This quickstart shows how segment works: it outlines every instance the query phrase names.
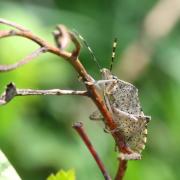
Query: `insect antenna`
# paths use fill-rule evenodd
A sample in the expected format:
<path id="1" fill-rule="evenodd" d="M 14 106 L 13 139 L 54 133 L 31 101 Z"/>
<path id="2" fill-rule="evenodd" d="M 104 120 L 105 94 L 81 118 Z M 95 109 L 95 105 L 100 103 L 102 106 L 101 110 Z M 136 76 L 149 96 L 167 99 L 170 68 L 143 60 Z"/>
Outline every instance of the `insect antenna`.
<path id="1" fill-rule="evenodd" d="M 110 71 L 112 71 L 112 69 L 115 57 L 115 53 L 117 45 L 117 38 L 115 38 L 113 43 L 112 52 L 111 60 L 110 69 L 109 67 Z"/>
<path id="2" fill-rule="evenodd" d="M 99 70 L 101 70 L 102 69 L 99 63 L 98 62 L 97 58 L 96 58 L 94 53 L 87 42 L 78 32 L 74 31 L 75 35 L 79 37 L 79 38 L 83 43 L 88 50 L 92 58 Z"/>

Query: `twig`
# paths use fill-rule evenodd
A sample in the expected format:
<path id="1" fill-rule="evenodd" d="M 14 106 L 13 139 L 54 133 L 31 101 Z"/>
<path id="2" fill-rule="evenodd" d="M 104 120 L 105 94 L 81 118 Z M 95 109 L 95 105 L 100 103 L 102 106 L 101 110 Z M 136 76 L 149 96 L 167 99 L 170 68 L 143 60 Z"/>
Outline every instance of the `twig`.
<path id="1" fill-rule="evenodd" d="M 48 48 L 47 49 L 47 51 L 57 55 L 66 59 L 69 59 L 71 57 L 71 53 L 64 51 L 61 50 L 53 45 L 52 45 L 38 36 L 37 36 L 31 32 L 29 31 L 24 31 L 8 30 L 3 30 L 1 31 L 0 32 L 0 38 L 2 38 L 14 36 L 20 36 L 24 38 L 26 38 L 32 41 L 33 41 L 42 47 Z"/>
<path id="2" fill-rule="evenodd" d="M 53 33 L 55 41 L 56 44 L 59 49 L 64 50 L 67 46 L 71 39 L 75 46 L 75 50 L 72 53 L 71 58 L 75 60 L 76 60 L 80 52 L 80 49 L 81 47 L 79 42 L 75 37 L 73 33 L 68 31 L 66 27 L 63 25 L 58 25 L 56 28 L 56 29 Z"/>
<path id="3" fill-rule="evenodd" d="M 40 95 L 58 95 L 56 96 L 65 95 L 73 95 L 88 96 L 88 95 L 87 91 L 81 91 L 65 90 L 57 89 L 45 90 L 41 90 L 25 89 L 17 89 L 15 85 L 13 83 L 9 83 L 11 84 L 8 84 L 6 89 L 4 93 L 0 96 L 0 105 L 3 105 L 7 103 L 12 100 L 15 96 L 23 96 Z"/>
<path id="4" fill-rule="evenodd" d="M 0 65 L 0 72 L 5 72 L 13 70 L 21 66 L 26 64 L 32 60 L 37 57 L 41 54 L 46 52 L 47 50 L 47 48 L 43 47 L 42 47 L 38 49 L 33 52 L 29 55 L 23 59 L 19 61 L 16 63 L 8 65 Z"/>
<path id="5" fill-rule="evenodd" d="M 125 174 L 127 167 L 127 165 L 128 161 L 126 160 L 119 159 L 119 165 L 115 179 L 116 180 L 123 180 L 123 178 Z"/>
<path id="6" fill-rule="evenodd" d="M 70 37 L 67 29 L 64 25 L 59 25 L 55 28 L 57 29 L 53 32 L 54 39 L 56 44 L 58 48 L 62 50 L 66 48 L 70 41 Z"/>
<path id="7" fill-rule="evenodd" d="M 106 169 L 105 168 L 105 167 L 97 153 L 92 144 L 90 141 L 90 140 L 85 132 L 85 130 L 83 128 L 83 124 L 80 122 L 78 122 L 74 124 L 73 127 L 78 133 L 87 147 L 90 152 L 94 158 L 97 164 L 103 175 L 105 180 L 111 180 L 111 178 L 108 173 Z"/>
<path id="8" fill-rule="evenodd" d="M 21 31 L 30 31 L 24 27 L 23 26 L 13 22 L 0 18 L 0 23 L 3 24 L 10 26 L 17 29 Z"/>

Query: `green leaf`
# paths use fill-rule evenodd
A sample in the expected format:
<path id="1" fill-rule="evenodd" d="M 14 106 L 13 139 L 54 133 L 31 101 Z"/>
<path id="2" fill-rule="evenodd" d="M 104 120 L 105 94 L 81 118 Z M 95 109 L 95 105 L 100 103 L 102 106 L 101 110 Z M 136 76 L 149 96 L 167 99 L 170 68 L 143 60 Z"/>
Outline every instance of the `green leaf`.
<path id="1" fill-rule="evenodd" d="M 61 170 L 59 172 L 58 171 L 56 175 L 52 174 L 46 179 L 49 180 L 75 180 L 76 179 L 75 176 L 75 171 L 72 169 L 67 171 Z"/>
<path id="2" fill-rule="evenodd" d="M 10 163 L 7 158 L 1 150 L 0 151 L 0 180 L 21 180 L 21 179 L 17 173 L 14 168 Z"/>

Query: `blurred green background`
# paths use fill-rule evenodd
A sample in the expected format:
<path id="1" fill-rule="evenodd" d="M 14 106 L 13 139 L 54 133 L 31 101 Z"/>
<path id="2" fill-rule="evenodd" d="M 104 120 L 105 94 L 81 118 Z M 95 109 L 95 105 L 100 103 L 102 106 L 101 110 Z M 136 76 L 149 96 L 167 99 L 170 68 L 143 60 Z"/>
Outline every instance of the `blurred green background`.
<path id="1" fill-rule="evenodd" d="M 149 124 L 148 141 L 141 161 L 133 161 L 129 162 L 125 180 L 171 180 L 180 179 L 179 163 L 180 143 L 179 133 L 180 129 L 180 57 L 179 14 L 174 12 L 178 10 L 179 4 L 172 6 L 153 0 L 146 1 L 140 0 L 109 0 L 99 1 L 93 0 L 89 1 L 79 0 L 22 0 L 6 1 L 0 0 L 0 17 L 23 25 L 42 37 L 53 43 L 52 32 L 57 24 L 64 24 L 70 29 L 75 29 L 86 39 L 100 63 L 104 67 L 109 67 L 113 38 L 117 37 L 119 41 L 116 60 L 113 72 L 120 78 L 130 81 L 137 86 L 144 113 L 152 116 L 152 120 Z M 93 143 L 111 175 L 114 176 L 117 166 L 117 155 L 114 151 L 114 142 L 111 136 L 103 132 L 103 124 L 99 122 L 91 122 L 88 117 L 95 109 L 95 105 L 88 98 L 69 96 L 49 97 L 18 97 L 8 104 L 0 107 L 0 147 L 12 163 L 23 180 L 44 180 L 51 172 L 56 172 L 60 169 L 75 169 L 78 180 L 99 179 L 103 178 L 93 159 L 79 137 L 70 126 L 77 121 L 82 121 Z M 14 71 L 0 74 L 0 92 L 2 92 L 7 84 L 12 81 L 19 88 L 46 89 L 56 88 L 69 89 L 84 89 L 83 85 L 78 81 L 78 75 L 66 61 L 50 54 L 45 54 L 26 65 Z M 23 38 L 14 37 L 0 40 L 0 64 L 7 64 L 17 61 L 35 49 L 37 45 Z M 86 48 L 82 48 L 80 58 L 83 64 L 94 78 L 101 79 L 100 75 Z M 163 22 L 160 18 L 165 16 L 174 18 L 166 18 Z M 9 27 L 0 25 L 0 30 Z M 169 10 L 160 12 L 165 7 Z M 169 2 L 173 4 L 174 0 Z M 155 21 L 159 22 L 158 26 Z"/>

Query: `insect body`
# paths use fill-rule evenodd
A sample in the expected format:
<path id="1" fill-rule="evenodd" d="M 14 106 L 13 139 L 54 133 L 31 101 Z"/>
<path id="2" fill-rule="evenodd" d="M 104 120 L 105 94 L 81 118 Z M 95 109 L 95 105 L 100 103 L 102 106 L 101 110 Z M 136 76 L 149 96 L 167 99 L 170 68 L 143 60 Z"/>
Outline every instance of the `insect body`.
<path id="1" fill-rule="evenodd" d="M 102 91 L 105 103 L 108 109 L 111 114 L 113 119 L 117 126 L 116 131 L 120 131 L 123 137 L 126 144 L 131 150 L 132 154 L 121 154 L 122 159 L 141 159 L 141 152 L 145 147 L 147 132 L 147 124 L 151 118 L 149 116 L 145 116 L 141 108 L 139 99 L 138 94 L 138 89 L 133 85 L 129 83 L 119 79 L 111 73 L 113 63 L 115 55 L 115 51 L 117 42 L 116 38 L 113 45 L 112 59 L 110 66 L 110 70 L 104 68 L 100 70 L 102 76 L 102 80 L 95 82 L 95 85 Z M 99 111 L 95 111 L 91 116 L 90 114 L 90 119 L 95 120 L 103 120 L 103 116 Z M 100 67 L 92 51 L 85 40 L 81 36 L 81 39 L 85 42 L 84 44 L 88 47 L 89 51 L 92 55 L 96 64 Z"/>
<path id="2" fill-rule="evenodd" d="M 123 158 L 128 159 L 140 159 L 141 157 L 141 151 L 144 149 L 146 141 L 147 131 L 147 123 L 149 122 L 150 118 L 149 116 L 145 116 L 141 108 L 138 95 L 138 91 L 136 87 L 133 85 L 127 82 L 123 81 L 119 79 L 115 76 L 113 76 L 109 70 L 105 68 L 101 70 L 102 74 L 102 80 L 98 81 L 97 80 L 97 85 L 103 92 L 104 100 L 107 107 L 113 118 L 113 119 L 117 126 L 117 130 L 116 128 L 115 131 L 120 131 L 121 133 L 124 137 L 126 145 L 131 149 L 134 154 L 135 155 L 121 154 Z M 89 117 L 92 119 L 102 119 L 102 115 L 96 111 Z"/>

